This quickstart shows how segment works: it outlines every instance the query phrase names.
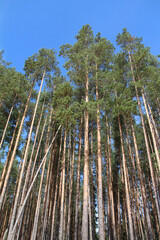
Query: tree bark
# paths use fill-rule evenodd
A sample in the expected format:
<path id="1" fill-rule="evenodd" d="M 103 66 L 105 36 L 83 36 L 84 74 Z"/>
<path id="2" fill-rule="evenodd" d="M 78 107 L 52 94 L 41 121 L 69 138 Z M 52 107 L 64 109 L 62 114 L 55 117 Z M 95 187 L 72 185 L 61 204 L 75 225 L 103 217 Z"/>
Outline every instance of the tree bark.
<path id="1" fill-rule="evenodd" d="M 82 239 L 84 240 L 88 240 L 88 190 L 89 178 L 88 174 L 89 164 L 89 139 L 88 135 L 89 131 L 89 115 L 87 107 L 85 110 L 85 120 L 84 141 L 84 168 L 83 185 L 83 207 L 82 224 Z M 86 77 L 85 95 L 85 102 L 88 103 L 89 101 L 89 84 L 88 71 Z"/>
<path id="2" fill-rule="evenodd" d="M 82 141 L 82 130 L 83 118 L 81 115 L 81 119 L 79 131 L 79 142 L 78 155 L 78 159 L 77 174 L 77 179 L 76 192 L 76 196 L 75 211 L 75 223 L 74 236 L 74 240 L 77 240 L 78 236 L 78 230 L 77 232 L 78 225 L 79 209 L 80 192 L 80 171 L 81 155 L 81 149 L 82 145 L 81 147 Z"/>
<path id="3" fill-rule="evenodd" d="M 5 127 L 3 133 L 0 143 L 0 149 L 1 149 L 4 139 L 8 125 L 12 112 L 14 105 L 14 101 L 13 103 L 9 113 Z"/>
<path id="4" fill-rule="evenodd" d="M 67 125 L 64 131 L 64 145 L 63 150 L 62 165 L 62 190 L 61 199 L 60 214 L 60 220 L 59 235 L 59 240 L 63 240 L 63 222 L 64 218 L 63 220 L 64 216 L 64 198 L 65 182 L 65 163 L 66 147 L 67 131 Z"/>
<path id="5" fill-rule="evenodd" d="M 142 112 L 140 100 L 139 98 L 137 86 L 135 86 L 136 96 L 138 103 L 138 105 L 140 113 L 141 119 L 143 130 L 145 141 L 147 153 L 147 155 L 149 163 L 150 171 L 153 187 L 154 194 L 155 196 L 155 200 L 157 212 L 159 223 L 160 225 L 160 211 L 159 207 L 157 194 L 156 189 L 155 180 L 154 176 L 152 163 L 150 151 L 149 146 L 147 135 L 145 127 L 144 120 Z M 133 77 L 133 81 L 136 82 L 134 74 L 134 72 L 131 56 L 128 50 L 129 59 L 131 67 L 132 77 Z"/>
<path id="6" fill-rule="evenodd" d="M 99 102 L 98 82 L 97 65 L 96 63 L 96 91 L 97 109 L 97 118 L 96 116 L 97 124 L 97 150 L 98 170 L 97 168 L 98 172 L 98 214 L 99 232 L 99 238 L 100 240 L 104 240 L 105 238 L 104 218 L 103 211 L 103 194 L 102 177 L 102 167 L 101 150 L 101 142 L 100 117 L 100 112 L 99 105 L 98 100 Z"/>
<path id="7" fill-rule="evenodd" d="M 23 211 L 28 198 L 33 186 L 35 181 L 42 166 L 45 160 L 52 145 L 56 138 L 60 128 L 61 128 L 61 125 L 60 125 L 54 137 L 51 142 L 51 143 L 48 148 L 45 155 L 44 156 L 38 168 L 37 172 L 36 172 L 32 181 L 29 188 L 25 198 L 21 207 L 18 214 L 14 225 L 11 232 L 10 237 L 9 234 L 7 240 L 11 240 L 14 239 L 15 232 L 19 221 L 22 213 Z"/>
<path id="8" fill-rule="evenodd" d="M 8 152 L 6 161 L 4 166 L 0 180 L 0 192 L 1 194 L 1 190 L 3 186 L 4 179 L 6 174 L 7 168 L 9 164 L 9 162 L 10 156 L 14 141 L 16 132 L 19 122 L 20 118 L 20 114 L 19 114 L 16 124 L 13 134 L 12 138 Z"/>
<path id="9" fill-rule="evenodd" d="M 5 178 L 3 187 L 0 198 L 0 211 L 2 206 L 4 196 L 6 191 L 7 181 L 8 183 L 9 178 L 13 163 L 15 158 L 16 152 L 18 145 L 22 130 L 22 129 L 24 122 L 28 107 L 30 99 L 34 85 L 35 81 L 33 81 L 32 85 L 27 101 L 23 115 L 19 129 L 16 140 L 12 154 L 9 165 L 7 171 Z"/>
<path id="10" fill-rule="evenodd" d="M 122 155 L 123 168 L 124 176 L 125 187 L 126 195 L 127 209 L 128 215 L 129 225 L 129 229 L 130 239 L 133 240 L 134 240 L 134 235 L 133 226 L 131 213 L 130 198 L 128 188 L 128 183 L 126 169 L 126 162 L 124 148 L 123 140 L 122 131 L 120 120 L 120 117 L 118 117 L 119 126 L 120 136 L 121 143 Z"/>

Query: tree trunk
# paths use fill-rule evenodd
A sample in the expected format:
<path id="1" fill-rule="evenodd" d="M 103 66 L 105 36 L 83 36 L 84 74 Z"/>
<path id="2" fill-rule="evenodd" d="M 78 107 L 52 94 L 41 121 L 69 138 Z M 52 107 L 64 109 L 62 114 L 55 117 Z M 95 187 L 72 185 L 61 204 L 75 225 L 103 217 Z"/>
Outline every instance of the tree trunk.
<path id="1" fill-rule="evenodd" d="M 62 165 L 62 190 L 61 199 L 60 214 L 60 219 L 59 234 L 59 240 L 63 240 L 63 226 L 64 210 L 64 198 L 65 182 L 65 163 L 66 147 L 67 131 L 67 123 L 66 126 L 64 134 L 64 145 L 63 150 Z"/>
<path id="2" fill-rule="evenodd" d="M 5 128 L 3 132 L 3 133 L 0 143 L 0 149 L 1 149 L 4 139 L 8 125 L 12 112 L 14 105 L 14 101 L 13 103 L 9 113 L 8 118 L 6 123 Z"/>
<path id="3" fill-rule="evenodd" d="M 144 104 L 147 117 L 150 129 L 153 142 L 155 152 L 158 165 L 159 171 L 160 173 L 160 159 L 158 150 L 156 141 L 156 137 L 154 132 L 153 125 L 152 125 L 148 110 L 145 97 L 144 95 L 144 91 L 142 89 L 141 91 Z"/>
<path id="4" fill-rule="evenodd" d="M 79 142 L 78 155 L 78 159 L 77 174 L 77 179 L 76 192 L 76 196 L 75 211 L 75 223 L 74 236 L 74 240 L 77 240 L 78 238 L 78 230 L 77 232 L 78 225 L 79 209 L 80 192 L 80 171 L 81 155 L 81 149 L 82 145 L 81 147 L 82 139 L 82 130 L 83 118 L 81 115 L 81 119 L 79 131 Z"/>
<path id="5" fill-rule="evenodd" d="M 87 107 L 85 110 L 85 122 L 84 139 L 84 168 L 83 185 L 83 208 L 82 225 L 82 239 L 84 240 L 88 240 L 88 190 L 89 178 L 88 174 L 89 164 L 89 139 L 88 135 L 89 131 L 89 115 Z M 86 80 L 85 97 L 85 102 L 88 103 L 89 101 L 89 82 L 88 73 L 87 71 Z"/>
<path id="6" fill-rule="evenodd" d="M 21 205 L 22 203 L 26 193 L 29 181 L 30 173 L 32 164 L 32 160 L 35 148 L 37 138 L 38 134 L 41 121 L 43 111 L 44 107 L 44 102 L 43 104 L 40 116 L 38 122 L 37 129 L 36 127 L 36 132 L 33 145 L 32 148 L 32 150 L 30 158 L 28 165 L 28 166 L 27 170 L 24 184 L 23 189 L 22 195 L 21 198 Z"/>
<path id="7" fill-rule="evenodd" d="M 7 171 L 6 176 L 5 178 L 3 187 L 0 198 L 0 211 L 2 206 L 4 196 L 6 191 L 7 182 L 9 181 L 9 178 L 12 167 L 14 160 L 15 156 L 19 141 L 21 135 L 22 129 L 26 114 L 28 108 L 29 102 L 31 96 L 35 81 L 34 80 L 29 94 L 25 108 L 21 122 L 18 133 L 14 147 L 10 161 Z"/>
<path id="8" fill-rule="evenodd" d="M 13 144 L 15 137 L 16 132 L 19 122 L 20 118 L 20 114 L 19 114 L 16 124 L 13 134 L 12 138 L 8 152 L 6 161 L 4 166 L 0 180 L 0 194 L 1 192 L 1 188 L 2 190 L 4 180 L 6 173 L 9 162 L 11 152 L 13 145 Z"/>
<path id="9" fill-rule="evenodd" d="M 32 181 L 29 188 L 25 198 L 21 207 L 19 211 L 17 216 L 16 221 L 12 229 L 10 236 L 8 236 L 8 240 L 10 240 L 14 239 L 15 232 L 20 219 L 26 203 L 28 198 L 33 186 L 35 181 L 42 166 L 45 160 L 52 145 L 55 140 L 60 128 L 61 128 L 61 125 L 60 125 L 53 139 L 52 139 L 51 143 L 48 148 L 45 155 L 44 156 L 38 168 L 37 172 L 36 172 Z"/>
<path id="10" fill-rule="evenodd" d="M 111 149 L 110 136 L 108 123 L 107 114 L 106 117 L 106 121 L 107 137 L 108 153 L 108 200 L 110 209 L 109 210 L 109 218 L 110 224 L 109 222 L 110 228 L 110 232 L 113 228 L 113 236 L 115 240 L 116 238 L 116 234 L 115 217 L 115 211 L 113 195 L 113 184 L 112 186 L 113 179 L 112 175 L 111 158 Z M 111 224 L 111 218 L 112 220 L 112 227 Z"/>
<path id="11" fill-rule="evenodd" d="M 66 174 L 65 187 L 64 204 L 64 215 L 63 220 L 64 218 L 63 225 L 63 240 L 67 237 L 66 230 L 66 218 L 68 217 L 67 214 L 68 197 L 68 193 L 70 190 L 70 188 L 68 192 L 69 181 L 69 177 L 70 171 L 69 173 L 69 168 L 71 168 L 71 130 L 69 133 L 69 137 L 68 152 L 67 168 Z"/>
<path id="12" fill-rule="evenodd" d="M 145 188 L 143 182 L 142 171 L 141 169 L 139 156 L 138 152 L 138 148 L 136 139 L 135 132 L 133 124 L 132 118 L 130 118 L 131 124 L 132 133 L 133 137 L 134 146 L 135 150 L 136 162 L 138 171 L 138 175 L 140 180 L 140 187 L 142 199 L 143 204 L 144 208 L 145 220 L 146 218 L 147 225 L 146 223 L 147 227 L 147 233 L 149 230 L 149 236 L 152 240 L 153 238 L 153 234 L 152 230 L 150 217 L 149 214 L 149 210 L 147 205 L 146 198 Z M 147 238 L 149 237 L 147 236 L 146 236 Z"/>
<path id="13" fill-rule="evenodd" d="M 41 197 L 42 187 L 44 174 L 45 168 L 47 157 L 46 157 L 45 161 L 44 161 L 41 174 L 41 178 L 39 188 L 37 202 L 35 214 L 33 228 L 31 238 L 31 240 L 35 240 L 36 239 L 37 231 L 39 217 L 40 209 L 41 201 Z M 45 153 L 46 153 L 48 146 L 49 142 L 48 141 L 49 136 L 48 135 L 46 140 L 45 147 Z M 46 123 L 47 121 L 47 116 L 46 118 Z"/>
<path id="14" fill-rule="evenodd" d="M 126 169 L 126 162 L 124 149 L 123 140 L 122 130 L 120 121 L 120 117 L 118 117 L 119 126 L 120 136 L 121 143 L 122 155 L 123 168 L 124 176 L 125 187 L 126 195 L 127 209 L 128 215 L 129 225 L 129 229 L 130 239 L 133 240 L 134 240 L 134 235 L 133 226 L 131 213 L 130 198 L 128 188 L 128 183 Z"/>
<path id="15" fill-rule="evenodd" d="M 153 187 L 154 194 L 155 196 L 155 200 L 157 211 L 157 212 L 159 223 L 160 225 L 160 212 L 159 207 L 157 194 L 156 189 L 155 180 L 154 176 L 152 163 L 150 151 L 149 146 L 147 135 L 145 127 L 144 120 L 142 112 L 141 105 L 138 93 L 137 87 L 135 85 L 136 96 L 138 103 L 138 105 L 140 113 L 141 119 L 143 130 L 145 141 L 147 153 L 149 163 L 150 171 Z M 133 81 L 136 82 L 134 74 L 133 66 L 131 56 L 129 52 L 128 52 L 131 68 L 132 73 Z"/>
<path id="16" fill-rule="evenodd" d="M 91 143 L 90 145 L 91 149 L 91 155 L 90 168 L 90 172 L 91 180 L 90 178 L 91 184 L 91 207 L 92 223 L 92 228 L 93 232 L 92 237 L 93 235 L 93 240 L 95 240 L 96 236 L 96 232 L 95 219 L 95 192 L 94 177 L 94 159 L 93 144 L 93 122 L 91 122 L 91 141 L 90 139 Z"/>
<path id="17" fill-rule="evenodd" d="M 51 232 L 51 240 L 53 240 L 54 230 L 55 215 L 56 207 L 57 200 L 58 186 L 58 180 L 59 174 L 58 174 L 60 170 L 60 161 L 62 146 L 62 136 L 63 132 L 62 130 L 61 135 L 60 143 L 59 152 L 58 165 L 57 169 L 56 184 L 56 189 L 54 199 L 54 203 L 52 213 L 52 217 Z"/>
<path id="18" fill-rule="evenodd" d="M 69 192 L 68 207 L 68 215 L 67 230 L 67 239 L 70 240 L 70 229 L 71 213 L 71 203 L 72 193 L 73 177 L 73 171 L 75 155 L 75 143 L 76 131 L 76 127 L 74 131 L 73 147 L 72 158 L 71 162 L 71 166 L 69 178 Z"/>
<path id="19" fill-rule="evenodd" d="M 100 118 L 100 112 L 99 105 L 98 100 L 99 102 L 98 82 L 97 69 L 97 64 L 96 67 L 96 91 L 97 109 L 97 118 L 96 116 L 97 124 L 97 145 L 98 169 L 98 214 L 99 232 L 99 238 L 100 240 L 104 240 L 105 238 L 104 222 L 103 207 L 103 194 L 102 177 L 102 167 L 101 150 L 101 141 Z"/>

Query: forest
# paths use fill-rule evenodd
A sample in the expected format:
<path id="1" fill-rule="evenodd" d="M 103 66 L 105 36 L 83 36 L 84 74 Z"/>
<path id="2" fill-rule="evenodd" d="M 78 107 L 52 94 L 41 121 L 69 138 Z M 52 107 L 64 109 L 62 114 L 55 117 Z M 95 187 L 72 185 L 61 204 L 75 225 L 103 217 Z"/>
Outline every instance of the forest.
<path id="1" fill-rule="evenodd" d="M 116 47 L 99 33 L 94 34 L 90 25 L 82 25 L 75 38 L 74 43 L 61 45 L 59 53 L 54 49 L 42 48 L 36 53 L 26 59 L 24 63 L 23 73 L 16 70 L 4 57 L 4 51 L 0 51 L 0 239 L 15 240 L 40 240 L 126 240 L 145 240 L 160 239 L 160 63 L 157 56 L 152 55 L 150 48 L 145 46 L 142 38 L 132 36 L 125 27 L 116 37 Z M 58 62 L 59 58 L 63 59 L 66 76 L 62 72 Z"/>

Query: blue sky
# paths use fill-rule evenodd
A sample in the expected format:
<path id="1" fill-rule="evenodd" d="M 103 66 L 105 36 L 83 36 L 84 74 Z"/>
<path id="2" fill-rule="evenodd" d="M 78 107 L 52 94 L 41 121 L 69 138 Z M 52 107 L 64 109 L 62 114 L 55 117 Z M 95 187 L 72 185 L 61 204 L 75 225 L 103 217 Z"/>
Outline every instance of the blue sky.
<path id="1" fill-rule="evenodd" d="M 18 71 L 22 71 L 25 59 L 37 52 L 41 47 L 52 48 L 58 51 L 61 45 L 67 43 L 72 43 L 75 41 L 74 37 L 84 24 L 90 24 L 95 34 L 100 31 L 104 38 L 105 37 L 115 44 L 116 35 L 123 30 L 122 28 L 126 27 L 131 34 L 139 37 L 143 37 L 145 45 L 151 47 L 151 52 L 156 55 L 160 54 L 160 0 L 154 0 L 84 0 L 78 1 L 74 0 L 25 0 L 0 0 L 0 50 L 5 50 L 5 59 L 12 62 Z"/>

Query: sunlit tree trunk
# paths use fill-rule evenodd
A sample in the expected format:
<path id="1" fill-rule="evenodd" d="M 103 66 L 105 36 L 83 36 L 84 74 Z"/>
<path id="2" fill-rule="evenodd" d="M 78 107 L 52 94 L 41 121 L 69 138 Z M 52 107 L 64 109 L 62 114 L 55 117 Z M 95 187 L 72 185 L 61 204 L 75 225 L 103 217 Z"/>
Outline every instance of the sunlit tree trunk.
<path id="1" fill-rule="evenodd" d="M 140 182 L 140 187 L 142 199 L 143 204 L 144 208 L 144 213 L 146 217 L 147 225 L 147 229 L 145 229 L 149 231 L 149 235 L 152 239 L 153 238 L 153 234 L 152 230 L 150 217 L 149 215 L 149 211 L 146 201 L 146 197 L 145 188 L 143 182 L 142 171 L 141 169 L 139 156 L 137 142 L 134 128 L 132 118 L 130 118 L 131 124 L 132 133 L 133 137 L 133 141 L 135 150 L 136 161 L 138 172 L 138 174 Z M 148 239 L 148 236 L 147 237 Z"/>
<path id="2" fill-rule="evenodd" d="M 98 202 L 98 213 L 99 231 L 99 238 L 100 240 L 104 240 L 105 238 L 104 220 L 103 209 L 103 196 L 102 177 L 102 167 L 101 150 L 101 141 L 100 118 L 100 112 L 99 105 L 98 100 L 99 102 L 98 82 L 97 69 L 97 64 L 96 66 L 96 91 L 97 109 L 97 118 L 96 116 L 97 124 L 97 149 L 98 167 Z"/>
<path id="3" fill-rule="evenodd" d="M 157 194 L 156 189 L 155 180 L 154 175 L 152 162 L 151 157 L 149 146 L 146 130 L 144 122 L 143 114 L 142 112 L 140 100 L 139 98 L 137 86 L 135 86 L 136 96 L 138 103 L 138 105 L 140 113 L 141 119 L 143 130 L 145 141 L 147 153 L 147 155 L 149 163 L 150 171 L 153 187 L 154 194 L 155 196 L 155 200 L 157 212 L 159 223 L 160 225 L 160 211 L 159 207 Z M 134 72 L 131 56 L 129 52 L 128 52 L 131 68 L 132 73 L 133 81 L 136 82 L 134 74 Z"/>
<path id="4" fill-rule="evenodd" d="M 65 191 L 64 193 L 65 189 L 65 163 L 66 147 L 67 132 L 67 128 L 65 128 L 64 133 L 64 145 L 63 150 L 62 165 L 62 190 L 61 199 L 60 214 L 60 219 L 59 234 L 59 240 L 63 240 L 63 222 L 64 218 L 63 220 L 64 216 L 64 197 Z"/>
<path id="5" fill-rule="evenodd" d="M 44 102 L 43 104 L 40 116 L 38 122 L 37 129 L 36 127 L 36 132 L 33 145 L 32 148 L 32 150 L 28 165 L 26 174 L 25 179 L 24 185 L 23 186 L 23 190 L 21 198 L 21 204 L 22 204 L 24 197 L 26 193 L 29 181 L 30 173 L 32 165 L 32 161 L 35 148 L 36 143 L 39 130 L 40 125 L 43 112 L 44 106 Z"/>
<path id="6" fill-rule="evenodd" d="M 13 103 L 9 113 L 5 127 L 3 133 L 0 143 L 0 149 L 1 149 L 4 139 L 8 125 L 13 109 L 14 105 L 14 101 Z"/>
<path id="7" fill-rule="evenodd" d="M 47 158 L 46 158 L 43 164 L 41 175 L 41 178 L 39 187 L 38 196 L 36 208 L 35 213 L 34 222 L 31 238 L 31 240 L 35 240 L 36 239 L 37 231 L 39 217 L 40 209 L 41 201 L 41 197 L 42 187 L 44 174 L 46 162 Z M 46 140 L 45 147 L 46 145 L 45 153 L 46 153 L 49 143 L 49 139 L 48 141 L 49 136 L 48 135 Z M 47 118 L 46 116 L 46 120 L 47 122 Z"/>
<path id="8" fill-rule="evenodd" d="M 31 183 L 29 188 L 22 205 L 18 213 L 15 223 L 11 232 L 11 236 L 8 236 L 8 240 L 10 240 L 14 239 L 14 237 L 16 230 L 18 224 L 21 217 L 22 213 L 23 212 L 27 201 L 34 184 L 36 180 L 40 170 L 42 166 L 45 161 L 48 154 L 53 143 L 54 142 L 61 127 L 61 125 L 60 125 L 57 130 L 56 133 L 53 138 L 46 152 L 46 153 L 43 158 L 37 170 Z"/>
<path id="9" fill-rule="evenodd" d="M 110 133 L 108 123 L 107 114 L 106 116 L 106 121 L 107 137 L 108 153 L 108 191 L 109 189 L 108 193 L 108 197 L 109 209 L 110 207 L 109 212 L 109 219 L 107 219 L 111 222 L 109 222 L 110 226 L 110 232 L 113 228 L 113 236 L 115 240 L 116 238 L 116 234 L 115 217 L 115 211 L 113 195 L 113 184 L 112 186 L 113 179 L 112 175 L 111 158 L 111 150 Z M 112 225 L 111 223 L 112 221 Z"/>
<path id="10" fill-rule="evenodd" d="M 21 135 L 22 129 L 24 122 L 28 107 L 30 99 L 34 85 L 35 81 L 33 81 L 32 85 L 27 101 L 23 115 L 21 121 L 18 132 L 16 140 L 12 154 L 9 164 L 5 178 L 3 187 L 0 198 L 0 211 L 1 209 L 4 197 L 6 190 L 7 182 L 8 184 L 10 174 L 12 167 L 15 157 L 19 141 Z"/>
<path id="11" fill-rule="evenodd" d="M 19 114 L 16 124 L 13 134 L 12 138 L 8 152 L 6 161 L 4 166 L 0 180 L 0 193 L 3 186 L 3 182 L 6 174 L 7 168 L 9 164 L 9 160 L 10 158 L 11 152 L 13 145 L 15 137 L 16 132 L 19 122 L 20 118 L 20 114 Z"/>
<path id="12" fill-rule="evenodd" d="M 134 240 L 134 234 L 133 225 L 131 213 L 130 196 L 129 197 L 128 183 L 126 169 L 126 162 L 124 149 L 123 138 L 121 125 L 120 121 L 120 117 L 118 117 L 119 126 L 120 136 L 121 143 L 122 155 L 123 170 L 124 174 L 125 189 L 126 195 L 127 210 L 128 214 L 129 225 L 129 229 L 130 239 L 133 240 Z"/>
<path id="13" fill-rule="evenodd" d="M 82 145 L 81 147 L 82 139 L 82 131 L 83 117 L 81 117 L 81 120 L 79 130 L 79 142 L 78 155 L 78 159 L 77 174 L 77 178 L 76 193 L 75 210 L 75 223 L 74 236 L 74 240 L 77 240 L 78 236 L 78 230 L 77 232 L 78 224 L 79 212 L 79 208 L 80 192 L 80 171 L 81 155 L 81 149 Z"/>
<path id="14" fill-rule="evenodd" d="M 71 213 L 71 202 L 72 194 L 73 178 L 73 171 L 75 156 L 75 143 L 76 131 L 76 127 L 74 131 L 73 147 L 72 157 L 71 162 L 71 166 L 69 178 L 69 192 L 68 207 L 68 215 L 67 230 L 67 239 L 70 240 L 70 229 Z"/>
<path id="15" fill-rule="evenodd" d="M 83 206 L 82 225 L 82 239 L 84 240 L 88 240 L 88 190 L 89 178 L 88 174 L 89 164 L 89 138 L 88 133 L 89 135 L 89 114 L 87 108 L 85 109 L 84 126 L 85 124 L 84 134 L 84 166 L 83 185 Z M 89 84 L 88 71 L 86 76 L 85 95 L 85 102 L 88 103 L 89 101 Z"/>

